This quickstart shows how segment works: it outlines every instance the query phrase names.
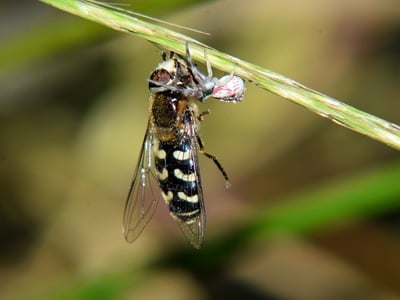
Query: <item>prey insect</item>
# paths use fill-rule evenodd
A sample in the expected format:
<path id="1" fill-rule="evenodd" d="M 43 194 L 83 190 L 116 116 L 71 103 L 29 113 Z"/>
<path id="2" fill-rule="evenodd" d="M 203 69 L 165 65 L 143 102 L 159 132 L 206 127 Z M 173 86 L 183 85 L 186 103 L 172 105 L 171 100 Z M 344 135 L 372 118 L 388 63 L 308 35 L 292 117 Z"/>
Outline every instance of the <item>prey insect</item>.
<path id="1" fill-rule="evenodd" d="M 212 77 L 211 65 L 207 62 L 208 75 L 201 73 L 197 68 L 190 55 L 188 46 L 186 46 L 186 57 L 170 52 L 168 57 L 165 51 L 162 56 L 163 60 L 151 74 L 149 80 L 150 98 L 149 119 L 140 155 L 126 202 L 124 214 L 124 234 L 127 241 L 132 242 L 139 236 L 155 211 L 161 191 L 161 196 L 167 204 L 171 215 L 176 221 L 191 244 L 196 248 L 200 248 L 204 242 L 205 228 L 205 213 L 198 157 L 199 152 L 212 159 L 224 177 L 227 184 L 229 184 L 228 176 L 215 156 L 205 152 L 202 142 L 198 134 L 199 123 L 206 113 L 198 113 L 197 102 L 204 102 L 207 98 L 212 97 L 223 101 L 236 102 L 241 100 L 245 91 L 243 79 L 232 74 L 224 76 L 221 80 Z"/>

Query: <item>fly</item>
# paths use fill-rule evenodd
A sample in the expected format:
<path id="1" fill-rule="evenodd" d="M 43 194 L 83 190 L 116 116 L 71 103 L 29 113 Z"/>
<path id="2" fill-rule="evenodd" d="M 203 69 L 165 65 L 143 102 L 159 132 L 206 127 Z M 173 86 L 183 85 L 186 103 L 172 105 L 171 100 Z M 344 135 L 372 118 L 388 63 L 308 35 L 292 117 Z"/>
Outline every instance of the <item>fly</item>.
<path id="1" fill-rule="evenodd" d="M 199 123 L 206 113 L 198 113 L 197 101 L 204 102 L 209 96 L 223 101 L 236 102 L 241 100 L 245 91 L 243 79 L 232 74 L 224 76 L 220 79 L 213 78 L 210 64 L 207 62 L 208 76 L 199 71 L 191 58 L 188 46 L 186 46 L 186 57 L 170 52 L 169 56 L 164 52 L 162 56 L 163 60 L 151 74 L 149 80 L 150 98 L 149 119 L 141 151 L 127 199 L 124 214 L 124 236 L 128 242 L 133 242 L 141 233 L 153 214 L 157 205 L 160 192 L 169 209 L 171 215 L 176 221 L 191 244 L 196 248 L 200 248 L 204 242 L 205 228 L 205 213 L 202 186 L 199 169 L 198 151 L 214 161 L 229 186 L 228 176 L 215 156 L 205 152 L 202 142 L 198 134 Z M 159 184 L 157 190 L 151 182 L 155 180 Z"/>

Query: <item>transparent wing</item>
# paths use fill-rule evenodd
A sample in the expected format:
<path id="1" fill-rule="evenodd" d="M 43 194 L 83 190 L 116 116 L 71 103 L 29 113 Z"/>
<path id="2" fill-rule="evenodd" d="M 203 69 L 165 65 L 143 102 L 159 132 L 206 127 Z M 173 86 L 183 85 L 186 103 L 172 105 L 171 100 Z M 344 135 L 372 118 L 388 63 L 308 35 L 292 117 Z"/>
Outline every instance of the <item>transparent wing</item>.
<path id="1" fill-rule="evenodd" d="M 152 149 L 153 137 L 150 128 L 150 122 L 149 124 L 144 139 L 141 151 L 134 175 L 134 177 L 129 191 L 125 206 L 123 221 L 123 228 L 125 239 L 129 242 L 133 242 L 141 233 L 153 215 L 158 203 L 158 196 L 156 196 L 153 186 L 155 185 L 150 182 L 154 181 L 153 162 Z"/>
<path id="2" fill-rule="evenodd" d="M 193 163 L 193 167 L 195 179 L 195 188 L 197 191 L 199 210 L 198 214 L 193 219 L 192 217 L 185 221 L 176 217 L 175 219 L 186 237 L 194 247 L 198 249 L 201 248 L 204 242 L 206 220 L 203 194 L 199 169 L 198 156 L 198 146 L 194 124 L 194 120 L 192 120 L 191 124 L 187 126 L 186 131 L 187 136 L 190 140 L 190 144 L 189 151 L 190 159 Z M 192 194 L 196 194 L 195 190 Z"/>

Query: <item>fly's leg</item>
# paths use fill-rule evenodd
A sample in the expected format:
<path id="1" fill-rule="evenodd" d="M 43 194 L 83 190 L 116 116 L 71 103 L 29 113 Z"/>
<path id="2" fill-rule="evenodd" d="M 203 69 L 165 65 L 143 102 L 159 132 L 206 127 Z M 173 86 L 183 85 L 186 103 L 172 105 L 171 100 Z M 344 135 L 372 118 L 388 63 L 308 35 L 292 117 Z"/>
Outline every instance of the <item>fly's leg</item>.
<path id="1" fill-rule="evenodd" d="M 231 184 L 229 181 L 228 175 L 218 160 L 215 156 L 205 151 L 204 146 L 198 134 L 196 134 L 197 141 L 199 146 L 199 152 L 204 155 L 208 158 L 212 160 L 218 168 L 219 170 L 222 174 L 225 180 L 225 184 L 228 189 L 231 185 Z"/>
<path id="2" fill-rule="evenodd" d="M 197 117 L 198 121 L 200 121 L 200 122 L 204 120 L 204 116 L 212 114 L 210 113 L 212 112 L 208 109 L 205 111 L 200 113 Z"/>

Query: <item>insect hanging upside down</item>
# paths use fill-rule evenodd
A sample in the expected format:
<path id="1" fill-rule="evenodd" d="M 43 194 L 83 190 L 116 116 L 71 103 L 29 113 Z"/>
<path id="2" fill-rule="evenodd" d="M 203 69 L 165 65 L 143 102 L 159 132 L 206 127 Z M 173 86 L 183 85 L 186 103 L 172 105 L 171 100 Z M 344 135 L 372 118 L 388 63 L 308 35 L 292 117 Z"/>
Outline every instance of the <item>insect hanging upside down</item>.
<path id="1" fill-rule="evenodd" d="M 198 113 L 197 101 L 204 102 L 207 98 L 212 97 L 222 101 L 231 102 L 241 101 L 245 90 L 243 79 L 232 74 L 224 76 L 220 79 L 213 78 L 211 67 L 207 60 L 208 76 L 199 71 L 191 58 L 188 46 L 186 46 L 186 58 L 170 51 L 169 56 L 163 51 L 163 60 L 151 74 L 149 79 L 150 99 L 150 115 L 140 155 L 129 192 L 125 207 L 123 224 L 125 237 L 128 242 L 133 242 L 140 234 L 152 216 L 158 203 L 159 192 L 151 182 L 155 180 L 168 207 L 171 215 L 177 222 L 185 235 L 195 248 L 200 248 L 204 242 L 205 228 L 205 214 L 203 197 L 197 152 L 201 153 L 213 160 L 223 175 L 227 184 L 229 184 L 227 175 L 215 156 L 205 152 L 202 142 L 198 134 L 198 125 L 205 113 Z"/>

